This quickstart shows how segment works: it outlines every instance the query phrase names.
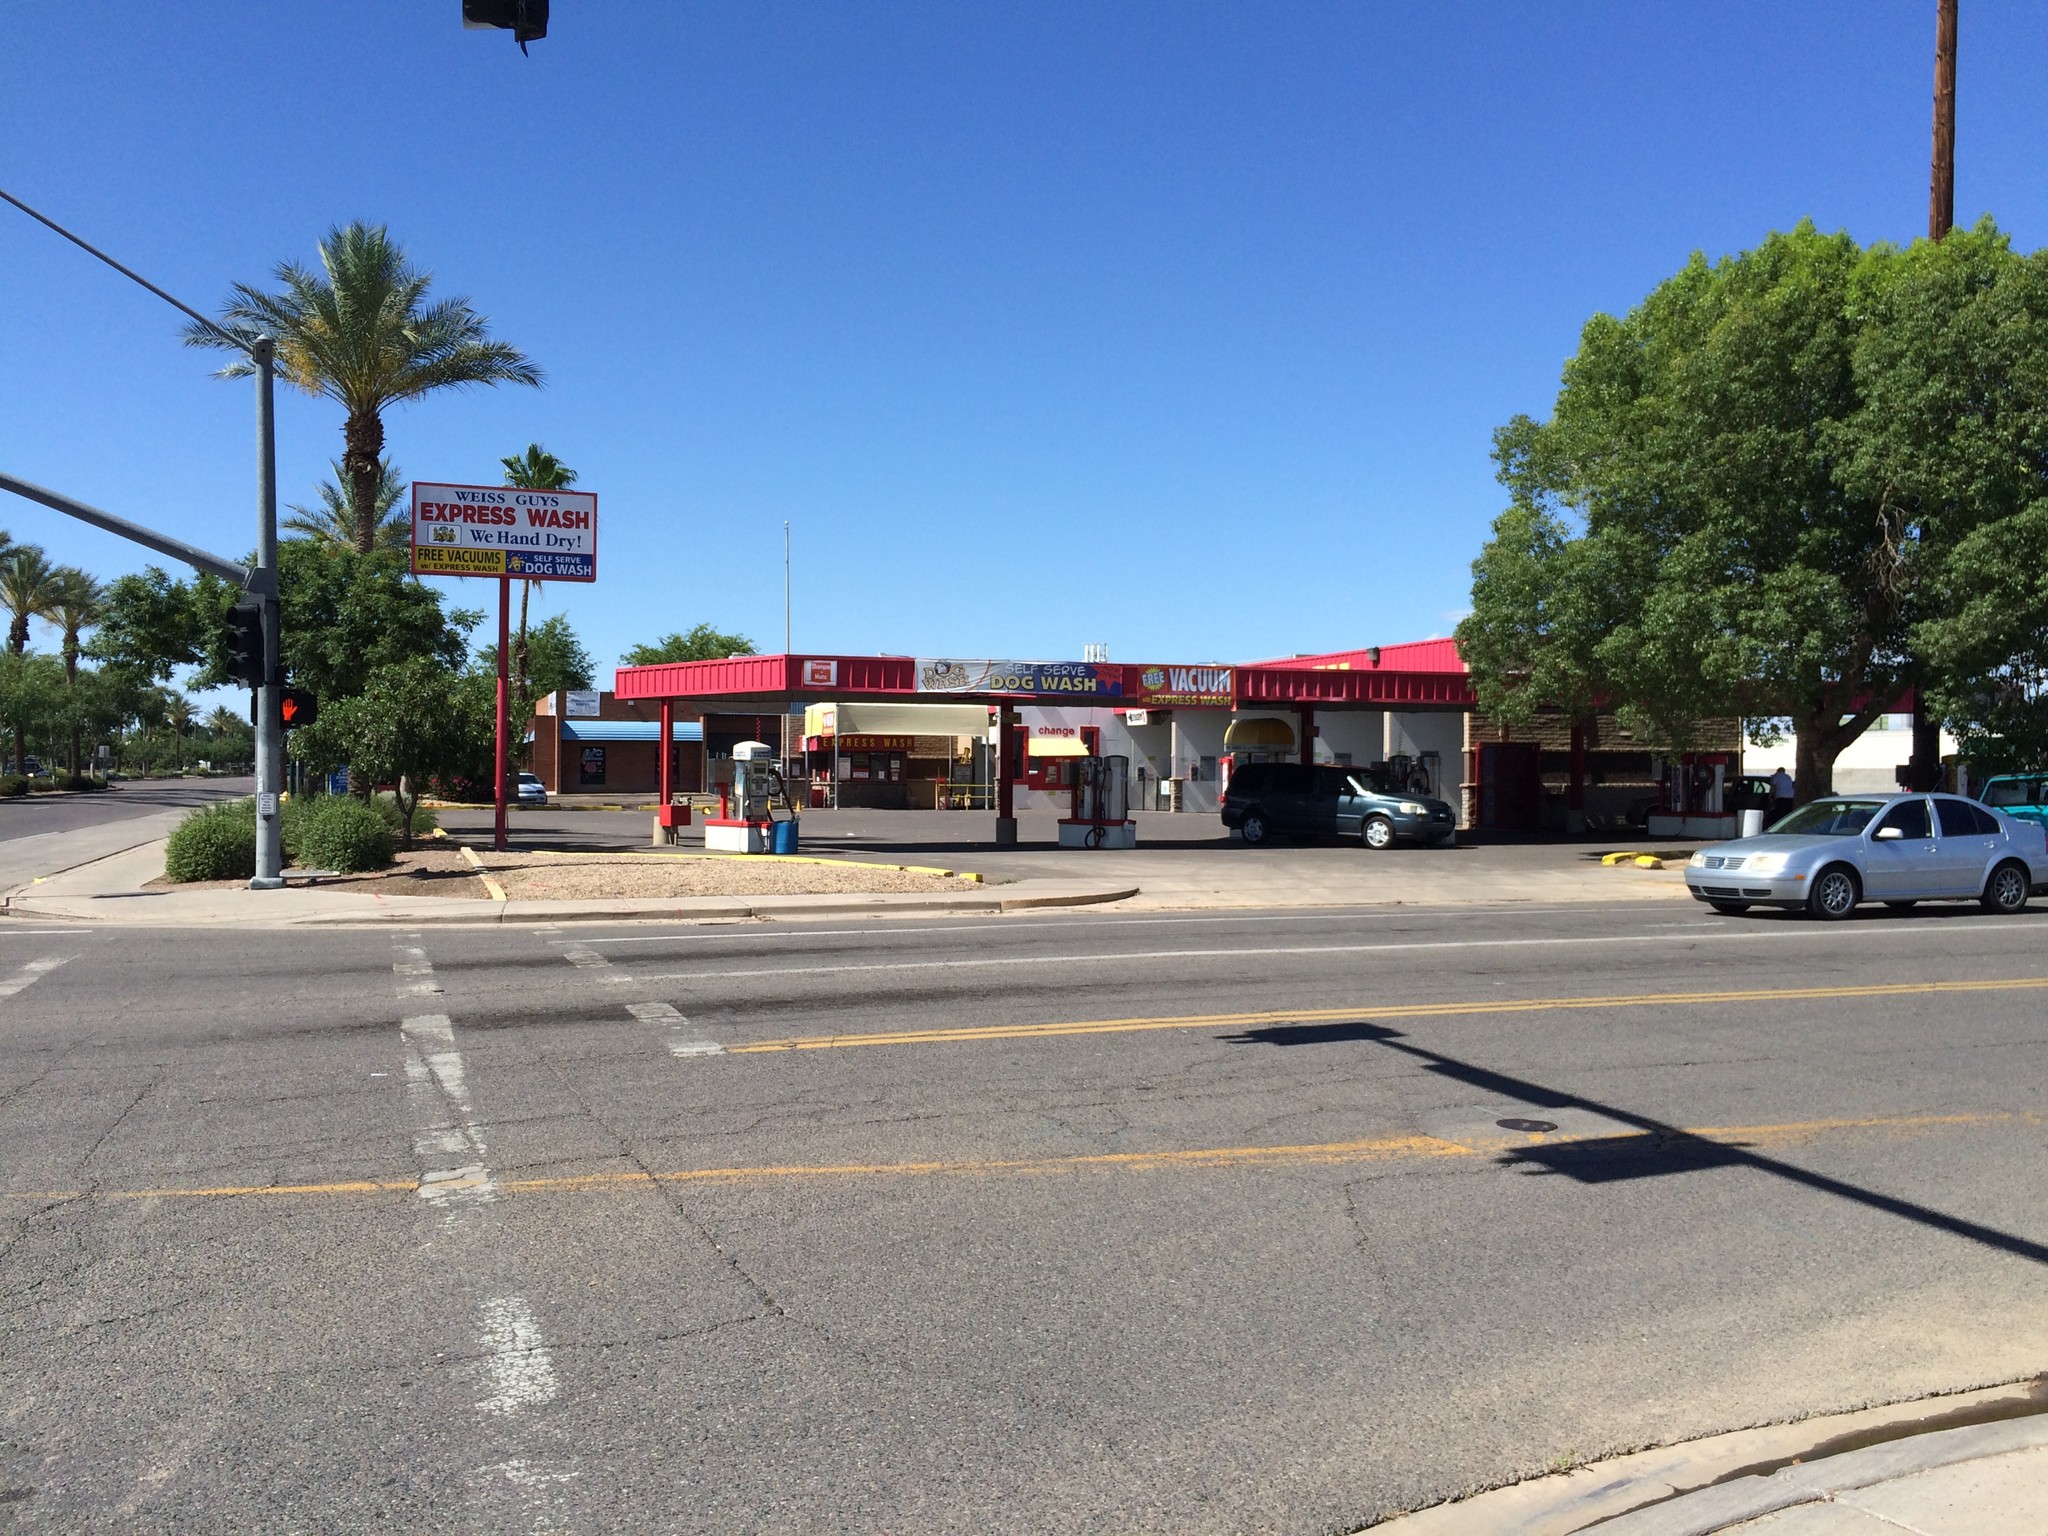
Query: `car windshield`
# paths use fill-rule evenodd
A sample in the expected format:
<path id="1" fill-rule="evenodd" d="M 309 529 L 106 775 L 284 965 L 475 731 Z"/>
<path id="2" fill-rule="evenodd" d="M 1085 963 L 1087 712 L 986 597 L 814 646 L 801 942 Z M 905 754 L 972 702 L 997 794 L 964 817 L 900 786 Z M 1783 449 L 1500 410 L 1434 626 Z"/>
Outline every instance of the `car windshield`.
<path id="1" fill-rule="evenodd" d="M 1794 811 L 1768 829 L 1771 834 L 1846 836 L 1860 834 L 1870 821 L 1885 808 L 1886 801 L 1874 799 L 1849 799 L 1831 798 L 1812 802 Z"/>
<path id="2" fill-rule="evenodd" d="M 1363 793 L 1388 795 L 1401 793 L 1387 772 L 1365 767 L 1352 766 L 1344 770 Z"/>
<path id="3" fill-rule="evenodd" d="M 1986 786 L 1982 799 L 1985 804 L 1995 807 L 2030 805 L 2041 803 L 2036 782 L 2025 779 L 2004 779 L 1994 781 Z"/>

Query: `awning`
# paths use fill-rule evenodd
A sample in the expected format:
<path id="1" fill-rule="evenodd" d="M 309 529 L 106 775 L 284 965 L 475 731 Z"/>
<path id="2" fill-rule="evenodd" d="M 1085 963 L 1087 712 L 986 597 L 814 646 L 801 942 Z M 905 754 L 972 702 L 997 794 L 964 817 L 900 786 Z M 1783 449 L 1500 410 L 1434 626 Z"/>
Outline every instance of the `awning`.
<path id="1" fill-rule="evenodd" d="M 810 705 L 804 712 L 804 735 L 912 735 L 985 737 L 989 728 L 989 710 L 985 704 L 918 704 L 855 701 Z"/>
<path id="2" fill-rule="evenodd" d="M 659 721 L 564 720 L 560 722 L 560 739 L 595 744 L 641 742 L 653 744 L 659 741 Z M 701 721 L 674 721 L 672 725 L 672 740 L 676 742 L 701 742 L 703 738 Z"/>
<path id="3" fill-rule="evenodd" d="M 1282 748 L 1295 746 L 1296 740 L 1294 730 L 1286 721 L 1271 717 L 1254 717 L 1232 721 L 1224 733 L 1224 744 L 1229 747 L 1256 748 Z"/>
<path id="4" fill-rule="evenodd" d="M 1073 737 L 1042 737 L 1033 735 L 1027 739 L 1027 752 L 1029 756 L 1041 758 L 1078 758 L 1089 755 L 1086 746 L 1080 739 Z"/>

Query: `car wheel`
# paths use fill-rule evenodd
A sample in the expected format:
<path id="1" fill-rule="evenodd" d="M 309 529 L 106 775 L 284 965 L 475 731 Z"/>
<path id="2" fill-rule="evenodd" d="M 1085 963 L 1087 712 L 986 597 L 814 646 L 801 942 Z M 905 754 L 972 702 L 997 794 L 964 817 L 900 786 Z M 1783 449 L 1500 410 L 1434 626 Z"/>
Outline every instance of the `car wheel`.
<path id="1" fill-rule="evenodd" d="M 1821 920 L 1839 920 L 1848 917 L 1859 901 L 1861 895 L 1855 874 L 1847 866 L 1835 865 L 1824 869 L 1815 877 L 1809 890 L 1808 909 L 1811 915 Z"/>
<path id="2" fill-rule="evenodd" d="M 1883 904 L 1894 911 L 1912 911 L 1918 904 L 1917 899 L 1888 900 Z"/>
<path id="3" fill-rule="evenodd" d="M 1261 811 L 1255 810 L 1244 815 L 1240 829 L 1244 841 L 1249 845 L 1257 846 L 1265 843 L 1270 839 L 1271 831 L 1270 826 Z"/>
<path id="4" fill-rule="evenodd" d="M 1999 866 L 1992 872 L 1980 900 L 1985 910 L 2005 915 L 2017 914 L 2026 907 L 2029 895 L 2030 876 L 2019 864 L 2008 862 Z"/>
<path id="5" fill-rule="evenodd" d="M 1364 846 L 1375 851 L 1384 850 L 1392 845 L 1395 839 L 1393 825 L 1385 816 L 1368 816 L 1362 825 L 1361 836 Z"/>
<path id="6" fill-rule="evenodd" d="M 1749 910 L 1751 904 L 1747 902 L 1717 900 L 1707 903 L 1715 912 L 1725 915 L 1739 915 Z"/>

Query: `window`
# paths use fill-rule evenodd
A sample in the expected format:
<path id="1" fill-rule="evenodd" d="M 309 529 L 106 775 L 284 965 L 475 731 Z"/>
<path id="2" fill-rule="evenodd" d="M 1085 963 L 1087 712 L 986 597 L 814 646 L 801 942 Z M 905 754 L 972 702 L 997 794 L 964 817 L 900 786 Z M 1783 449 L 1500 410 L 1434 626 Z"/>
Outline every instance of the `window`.
<path id="1" fill-rule="evenodd" d="M 1846 836 L 1860 833 L 1883 808 L 1884 802 L 1877 800 L 1825 799 L 1812 802 L 1791 813 L 1769 828 L 1773 834 Z"/>
<path id="2" fill-rule="evenodd" d="M 1272 777 L 1269 787 L 1270 792 L 1280 794 L 1302 794 L 1310 792 L 1312 785 L 1312 774 L 1309 768 L 1296 764 L 1277 764 L 1272 767 Z"/>
<path id="3" fill-rule="evenodd" d="M 1969 837 L 1985 835 L 1990 817 L 1961 799 L 1937 798 L 1934 803 L 1938 814 L 1940 832 L 1943 837 Z"/>
<path id="4" fill-rule="evenodd" d="M 1933 835 L 1926 800 L 1916 798 L 1898 803 L 1879 823 L 1878 830 L 1896 829 L 1903 840 L 1927 840 Z"/>
<path id="5" fill-rule="evenodd" d="M 1995 807 L 2003 807 L 2042 804 L 2039 785 L 2034 781 L 2023 779 L 2003 779 L 1988 785 L 1982 798 L 1985 804 Z"/>
<path id="6" fill-rule="evenodd" d="M 1216 782 L 1218 777 L 1217 759 L 1213 756 L 1202 756 L 1199 761 L 1196 777 L 1205 782 Z"/>
<path id="7" fill-rule="evenodd" d="M 580 767 L 580 783 L 603 785 L 606 775 L 606 749 L 601 746 L 586 746 L 581 750 Z"/>
<path id="8" fill-rule="evenodd" d="M 1321 766 L 1314 769 L 1315 793 L 1318 799 L 1339 797 L 1355 793 L 1351 781 L 1352 775 L 1342 767 Z"/>

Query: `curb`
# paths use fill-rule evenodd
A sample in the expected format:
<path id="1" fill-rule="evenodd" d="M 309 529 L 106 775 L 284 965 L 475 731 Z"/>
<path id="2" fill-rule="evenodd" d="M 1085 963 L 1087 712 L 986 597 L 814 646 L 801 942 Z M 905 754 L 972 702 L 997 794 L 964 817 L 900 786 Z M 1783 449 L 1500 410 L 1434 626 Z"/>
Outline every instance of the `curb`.
<path id="1" fill-rule="evenodd" d="M 1631 1536 L 1709 1536 L 1731 1525 L 1847 1491 L 1974 1459 L 2048 1446 L 2048 1375 L 2010 1384 L 1727 1433 L 1607 1459 L 1386 1519 L 1367 1528 L 1373 1536 Z"/>

